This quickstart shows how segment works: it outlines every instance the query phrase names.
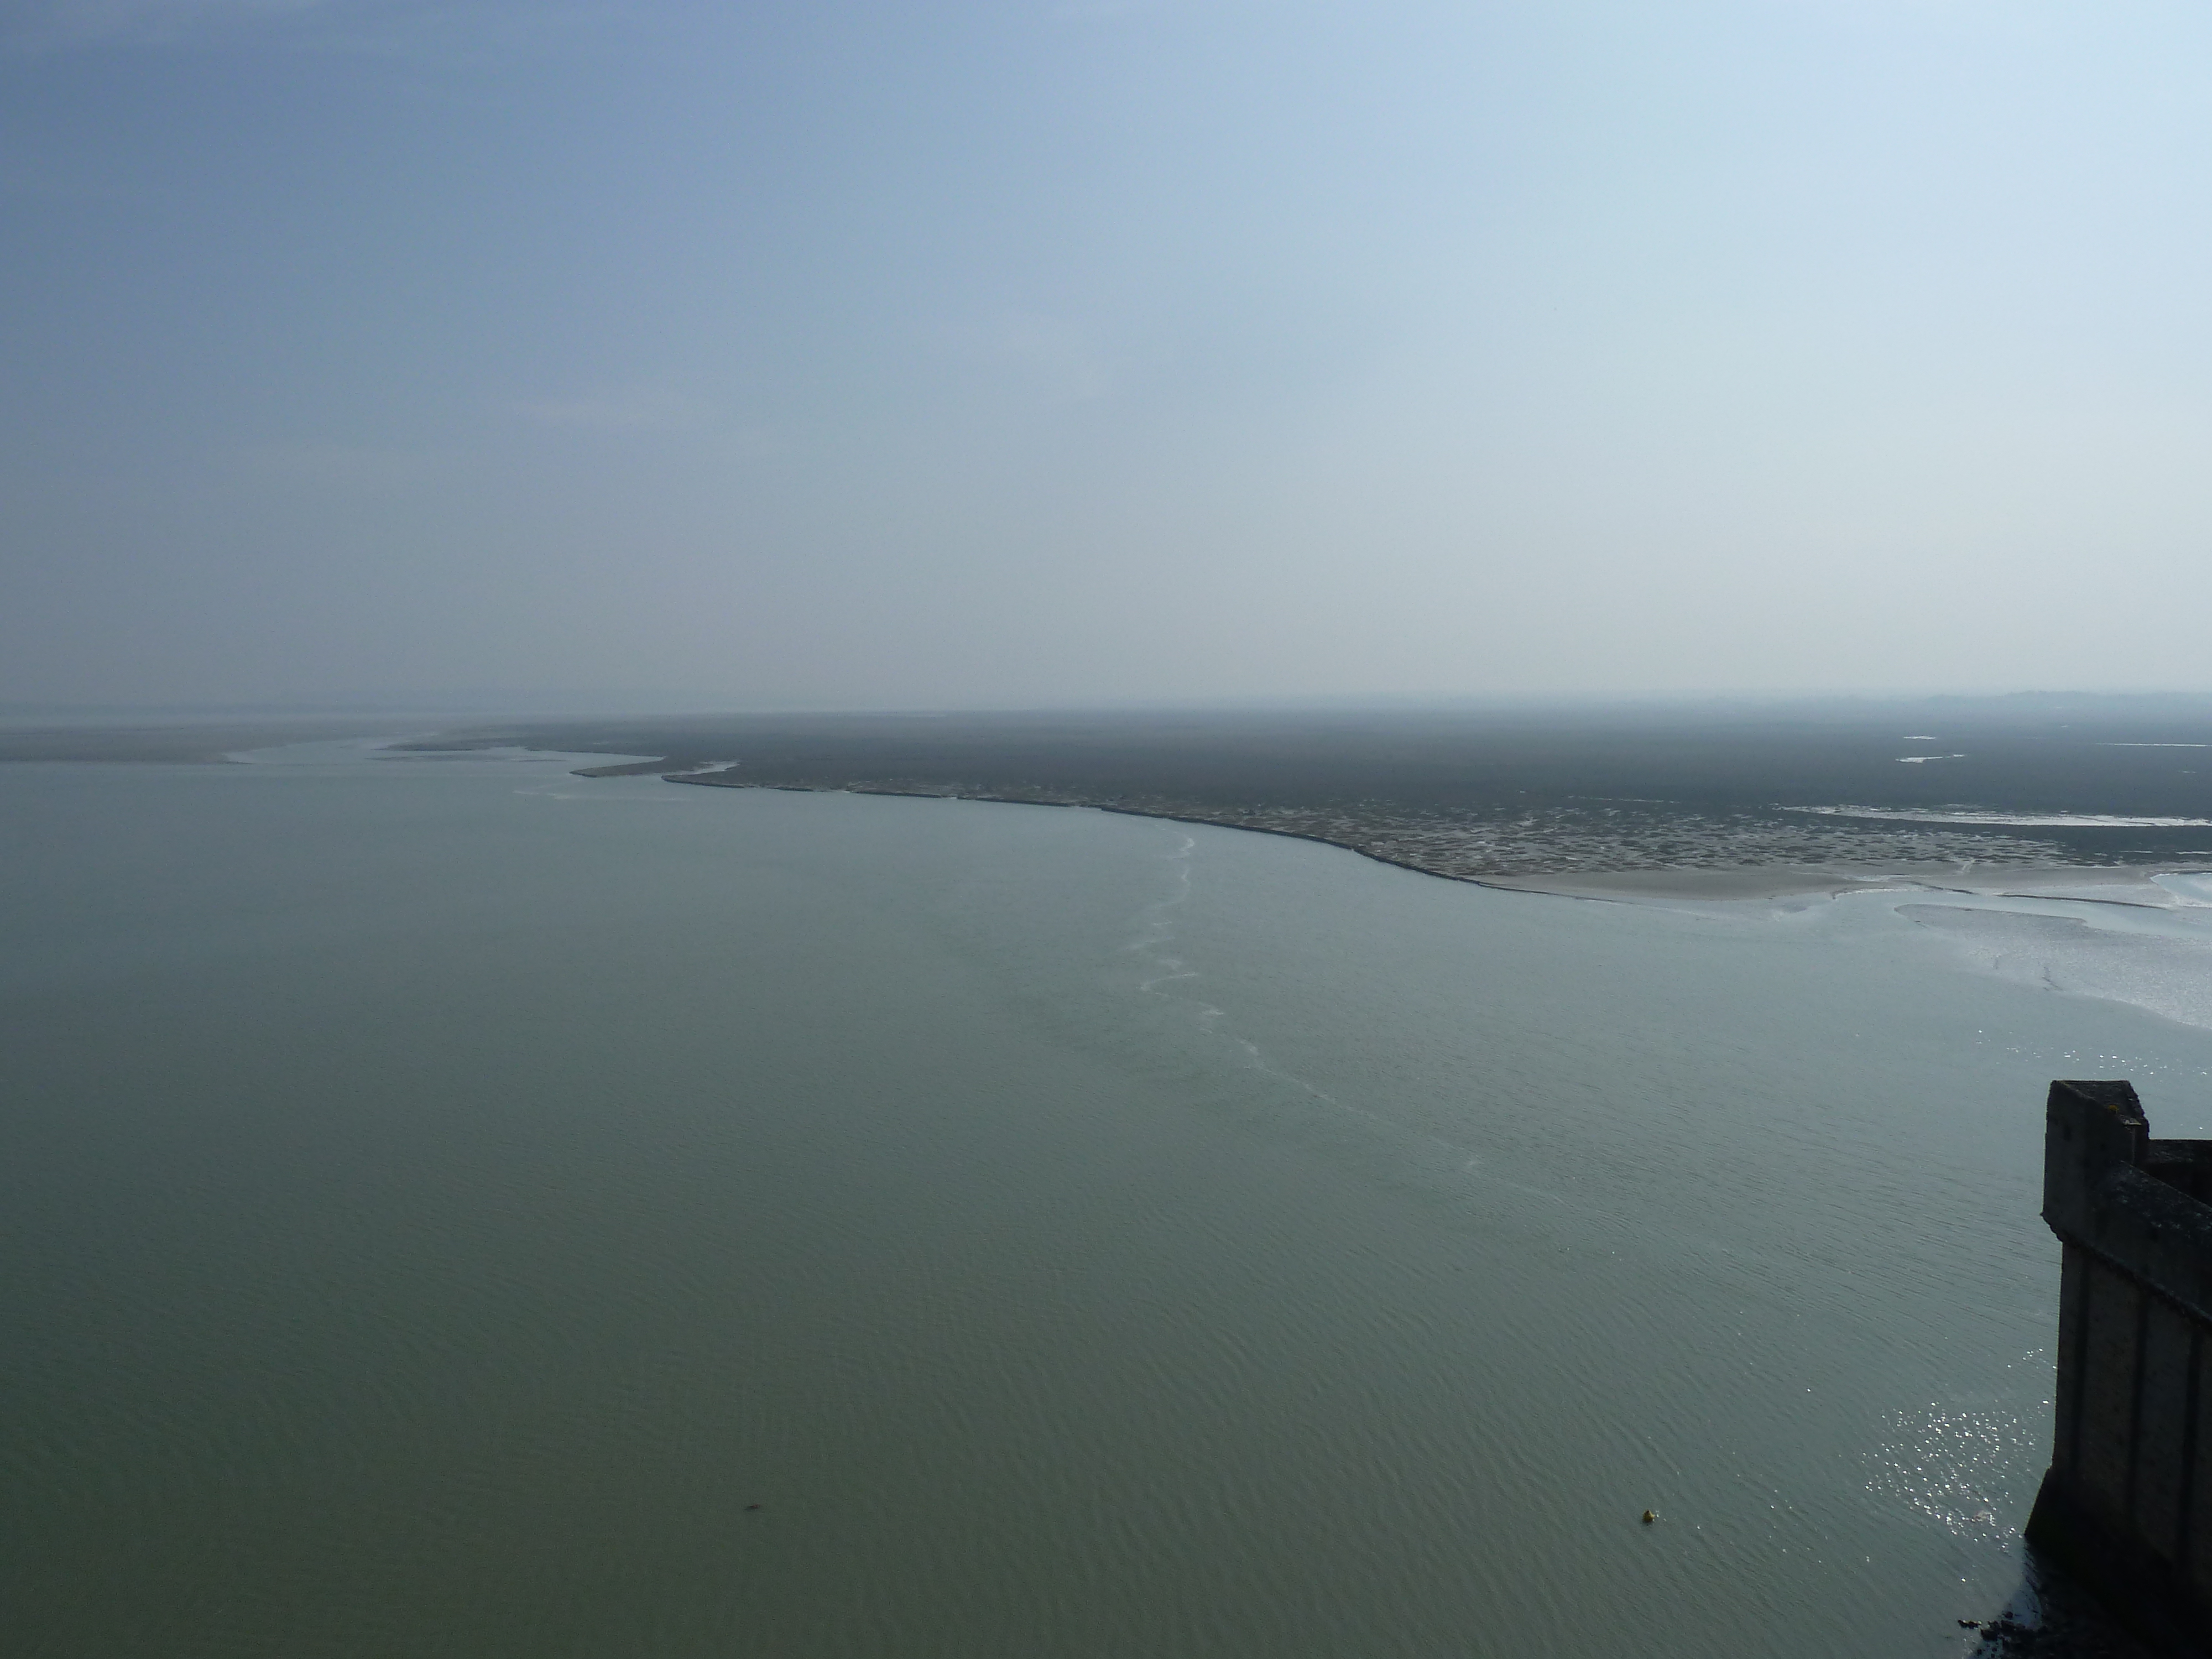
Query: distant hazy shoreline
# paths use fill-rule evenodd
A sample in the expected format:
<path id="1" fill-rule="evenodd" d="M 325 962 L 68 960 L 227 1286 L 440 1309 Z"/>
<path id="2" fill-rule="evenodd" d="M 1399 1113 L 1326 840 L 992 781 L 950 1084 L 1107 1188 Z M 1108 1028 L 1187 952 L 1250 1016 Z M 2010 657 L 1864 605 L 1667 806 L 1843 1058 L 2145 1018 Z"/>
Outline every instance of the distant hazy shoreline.
<path id="1" fill-rule="evenodd" d="M 495 750 L 607 761 L 576 768 L 580 777 L 658 776 L 696 785 L 1073 807 L 1302 839 L 1425 875 L 1500 889 L 1617 902 L 1762 899 L 1887 889 L 1993 894 L 2057 884 L 2077 888 L 2212 868 L 2212 699 L 1996 699 L 1915 703 L 1376 711 L 1151 711 L 960 715 L 737 715 L 662 719 L 522 720 L 407 730 L 404 716 L 0 729 L 0 760 L 203 763 L 314 740 L 373 741 L 393 764 Z"/>
<path id="2" fill-rule="evenodd" d="M 52 762 L 140 763 L 222 764 L 240 751 L 325 739 L 371 738 L 392 734 L 396 722 L 389 717 L 368 718 L 273 720 L 215 723 L 180 720 L 175 722 L 0 727 L 0 763 Z"/>

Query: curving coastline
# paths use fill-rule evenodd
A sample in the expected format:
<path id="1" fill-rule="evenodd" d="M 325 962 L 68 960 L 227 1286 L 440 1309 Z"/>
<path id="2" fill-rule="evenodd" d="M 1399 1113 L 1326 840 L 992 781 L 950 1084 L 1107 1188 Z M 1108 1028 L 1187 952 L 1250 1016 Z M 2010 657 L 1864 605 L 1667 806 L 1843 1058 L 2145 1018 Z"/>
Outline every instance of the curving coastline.
<path id="1" fill-rule="evenodd" d="M 1882 888 L 2031 896 L 2011 890 L 2027 886 L 2138 884 L 2155 874 L 2192 872 L 2212 866 L 2212 859 L 2089 864 L 2052 861 L 2045 848 L 1983 843 L 1971 853 L 1929 846 L 1921 856 L 1842 863 L 1721 862 L 1731 850 L 1724 842 L 1705 850 L 1712 863 L 1672 865 L 1582 862 L 1555 868 L 1472 870 L 1462 862 L 1470 849 L 1431 821 L 1419 826 L 1430 838 L 1444 842 L 1443 856 L 1427 858 L 1394 848 L 1387 839 L 1401 821 L 1386 811 L 1341 815 L 1352 821 L 1346 832 L 1319 825 L 1266 821 L 1264 811 L 1211 811 L 1183 803 L 1095 799 L 1043 791 L 1017 793 L 860 781 L 839 784 L 771 781 L 738 776 L 729 763 L 669 770 L 670 757 L 659 761 L 580 769 L 580 777 L 659 775 L 667 781 L 708 787 L 1086 809 L 1170 822 L 1278 836 L 1328 846 L 1419 874 L 1503 890 L 1532 892 L 1595 902 L 1760 900 L 1825 896 Z M 1624 837 L 1616 853 L 1632 854 L 1634 842 Z M 1539 824 L 1524 817 L 1521 826 L 1534 831 Z M 1359 834 L 1361 816 L 1373 827 Z"/>

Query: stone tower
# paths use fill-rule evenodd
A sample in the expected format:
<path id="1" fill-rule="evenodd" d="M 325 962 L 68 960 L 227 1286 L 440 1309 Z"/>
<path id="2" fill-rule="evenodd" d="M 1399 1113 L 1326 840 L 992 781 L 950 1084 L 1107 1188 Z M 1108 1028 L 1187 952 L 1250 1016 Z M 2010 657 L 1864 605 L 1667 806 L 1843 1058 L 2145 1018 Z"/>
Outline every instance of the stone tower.
<path id="1" fill-rule="evenodd" d="M 2052 1461 L 2027 1527 L 2028 1541 L 2099 1593 L 2126 1622 L 2162 1645 L 2212 1652 L 2212 1141 L 2152 1140 L 2136 1092 L 2127 1081 L 2054 1081 L 2048 1095 L 2043 1216 L 2063 1244 Z"/>

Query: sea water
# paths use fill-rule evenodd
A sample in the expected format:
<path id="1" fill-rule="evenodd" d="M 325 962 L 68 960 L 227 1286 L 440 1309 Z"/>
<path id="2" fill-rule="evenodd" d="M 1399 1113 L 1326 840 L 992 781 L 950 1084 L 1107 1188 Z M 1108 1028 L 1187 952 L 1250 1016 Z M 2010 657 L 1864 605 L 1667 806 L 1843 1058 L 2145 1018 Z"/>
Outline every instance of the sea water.
<path id="1" fill-rule="evenodd" d="M 21 1655 L 427 1656 L 1906 1655 L 1954 1652 L 2019 1587 L 2019 1528 L 2045 1462 L 2057 1251 L 2038 1218 L 2042 1092 L 2052 1076 L 2133 1077 L 2162 1135 L 2212 1129 L 2212 1032 L 2190 1021 L 2189 962 L 2166 1016 L 2123 1000 L 2124 979 L 2030 977 L 1895 897 L 1665 908 L 1492 891 L 1389 868 L 1323 846 L 1089 811 L 572 779 L 557 757 L 405 761 L 353 745 L 235 767 L 18 766 L 0 770 L 0 1196 L 10 1261 L 0 1281 L 0 1625 Z"/>

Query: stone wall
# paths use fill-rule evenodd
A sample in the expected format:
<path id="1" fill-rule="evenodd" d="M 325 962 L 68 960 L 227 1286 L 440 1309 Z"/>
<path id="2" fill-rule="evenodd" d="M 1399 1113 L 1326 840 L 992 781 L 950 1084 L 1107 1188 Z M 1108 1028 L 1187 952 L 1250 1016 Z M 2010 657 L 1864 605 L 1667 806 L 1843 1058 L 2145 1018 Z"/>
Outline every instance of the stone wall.
<path id="1" fill-rule="evenodd" d="M 2124 1081 L 2054 1081 L 2047 1100 L 2044 1217 L 2063 1243 L 2052 1460 L 2027 1528 L 2028 1540 L 2094 1589 L 2142 1635 L 2175 1650 L 2212 1652 L 2212 1142 L 2153 1141 L 2136 1091 Z"/>

